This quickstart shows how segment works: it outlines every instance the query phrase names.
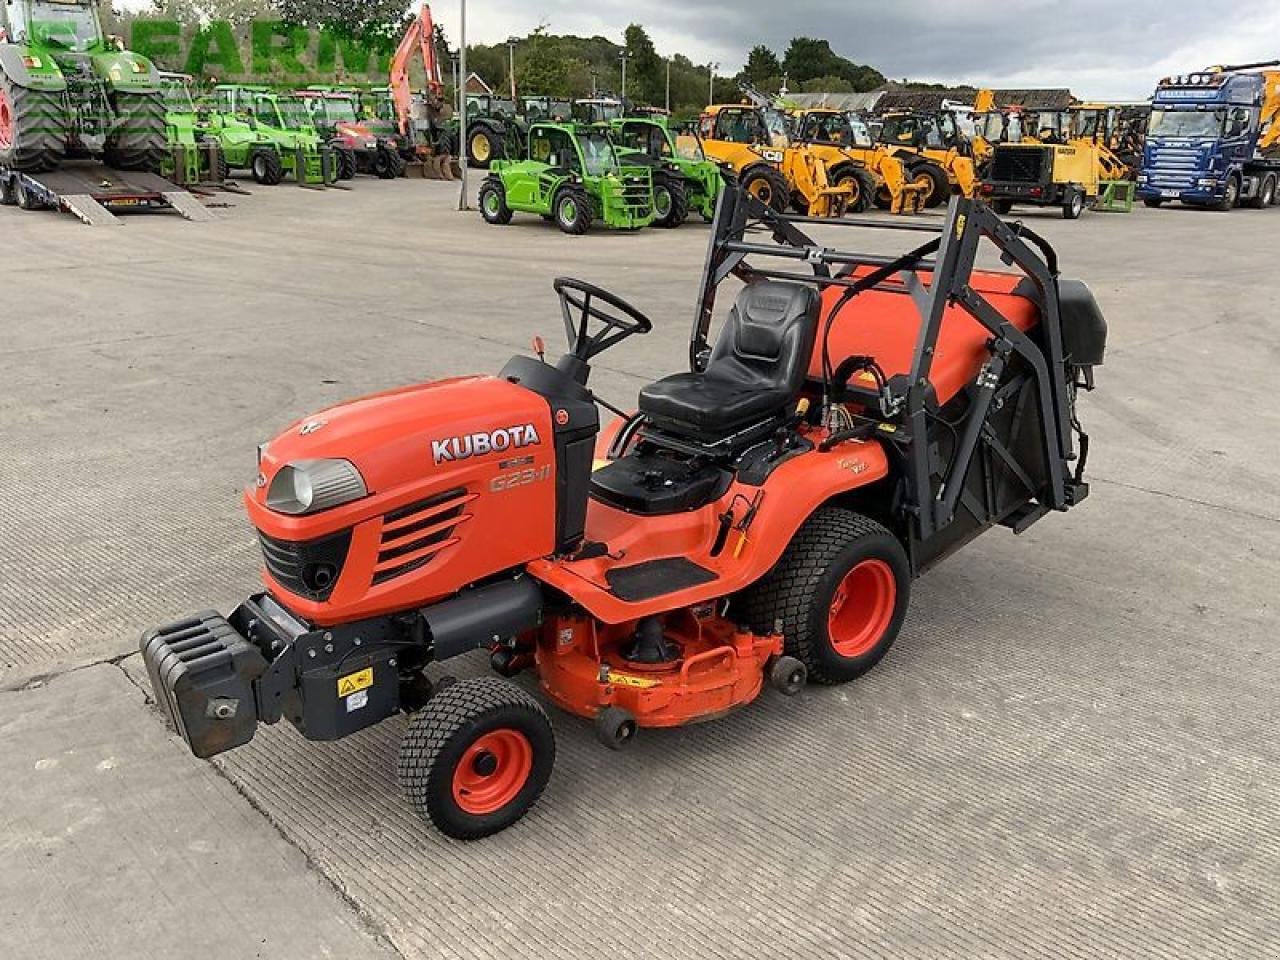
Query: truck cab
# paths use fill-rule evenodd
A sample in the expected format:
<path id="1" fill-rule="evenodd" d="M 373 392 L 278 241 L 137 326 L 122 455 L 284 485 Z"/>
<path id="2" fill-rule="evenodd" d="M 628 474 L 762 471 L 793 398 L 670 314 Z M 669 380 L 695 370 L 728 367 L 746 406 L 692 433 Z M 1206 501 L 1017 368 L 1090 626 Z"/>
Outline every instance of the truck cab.
<path id="1" fill-rule="evenodd" d="M 1280 71 L 1262 73 L 1216 67 L 1206 71 L 1162 79 L 1155 93 L 1136 194 L 1150 207 L 1174 200 L 1187 204 L 1229 209 L 1242 201 L 1252 206 L 1265 206 L 1275 201 L 1277 181 L 1280 176 L 1280 153 L 1263 141 L 1274 120 L 1276 105 L 1268 100 L 1280 96 Z"/>

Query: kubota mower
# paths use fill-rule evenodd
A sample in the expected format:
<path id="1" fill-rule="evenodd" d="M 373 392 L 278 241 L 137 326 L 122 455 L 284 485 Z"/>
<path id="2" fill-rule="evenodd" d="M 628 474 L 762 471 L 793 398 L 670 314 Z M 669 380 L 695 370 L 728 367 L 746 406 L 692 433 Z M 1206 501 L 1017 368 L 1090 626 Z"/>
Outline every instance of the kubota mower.
<path id="1" fill-rule="evenodd" d="M 503 676 L 531 668 L 548 700 L 593 721 L 604 744 L 619 748 L 644 729 L 709 720 L 752 702 L 766 685 L 791 695 L 807 680 L 835 684 L 857 678 L 884 657 L 903 623 L 913 578 L 994 524 L 1019 531 L 1084 499 L 1087 439 L 1080 431 L 1075 399 L 1103 358 L 1105 321 L 1084 284 L 1059 278 L 1054 251 L 1031 231 L 1006 225 L 980 201 L 953 197 L 942 227 L 848 219 L 842 226 L 931 232 L 928 241 L 895 258 L 848 253 L 810 239 L 791 218 L 730 187 L 718 206 L 689 351 L 690 368 L 643 388 L 637 410 L 602 429 L 589 379 L 593 359 L 652 326 L 637 307 L 580 280 L 555 280 L 570 350 L 555 363 L 516 355 L 497 376 L 465 376 L 374 395 L 306 417 L 263 446 L 244 502 L 262 543 L 265 587 L 226 617 L 207 611 L 147 633 L 141 645 L 157 698 L 195 754 L 204 758 L 249 742 L 259 724 L 287 718 L 310 740 L 335 740 L 403 711 L 410 713 L 397 768 L 411 805 L 451 837 L 478 838 L 513 824 L 535 802 L 550 777 L 556 747 L 550 723 L 535 697 L 500 677 L 430 683 L 423 667 L 483 647 Z M 707 341 L 719 284 L 732 275 L 744 284 L 713 345 Z M 987 241 L 1014 273 L 975 270 L 975 255 Z"/>

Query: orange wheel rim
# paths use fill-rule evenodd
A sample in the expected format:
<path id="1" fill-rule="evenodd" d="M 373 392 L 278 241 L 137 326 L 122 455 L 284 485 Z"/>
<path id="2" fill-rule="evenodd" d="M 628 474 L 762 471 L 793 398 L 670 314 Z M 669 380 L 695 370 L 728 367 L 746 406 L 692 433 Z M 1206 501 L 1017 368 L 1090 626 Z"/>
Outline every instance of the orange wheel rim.
<path id="1" fill-rule="evenodd" d="M 453 799 L 461 810 L 472 815 L 482 816 L 496 812 L 514 800 L 528 781 L 533 765 L 533 746 L 525 735 L 514 729 L 502 728 L 483 735 L 468 747 L 454 771 L 452 786 Z"/>
<path id="2" fill-rule="evenodd" d="M 896 604 L 896 582 L 892 569 L 885 561 L 873 558 L 860 561 L 849 571 L 839 585 L 832 599 L 828 615 L 828 634 L 832 647 L 840 656 L 853 658 L 865 654 L 881 640 L 892 621 Z"/>
<path id="3" fill-rule="evenodd" d="M 758 200 L 763 203 L 767 204 L 771 203 L 773 195 L 773 191 L 767 182 L 761 180 L 752 185 L 749 192 Z"/>

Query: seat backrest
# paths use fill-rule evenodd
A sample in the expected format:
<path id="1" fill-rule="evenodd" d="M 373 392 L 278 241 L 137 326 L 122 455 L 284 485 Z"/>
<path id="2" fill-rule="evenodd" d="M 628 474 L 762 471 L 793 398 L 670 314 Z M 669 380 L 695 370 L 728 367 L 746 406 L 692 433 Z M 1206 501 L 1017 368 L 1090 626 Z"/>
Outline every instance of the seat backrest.
<path id="1" fill-rule="evenodd" d="M 730 380 L 762 389 L 798 393 L 803 384 L 816 338 L 819 298 L 814 287 L 795 283 L 766 280 L 750 284 L 741 291 L 717 339 L 705 372 L 708 378 Z"/>

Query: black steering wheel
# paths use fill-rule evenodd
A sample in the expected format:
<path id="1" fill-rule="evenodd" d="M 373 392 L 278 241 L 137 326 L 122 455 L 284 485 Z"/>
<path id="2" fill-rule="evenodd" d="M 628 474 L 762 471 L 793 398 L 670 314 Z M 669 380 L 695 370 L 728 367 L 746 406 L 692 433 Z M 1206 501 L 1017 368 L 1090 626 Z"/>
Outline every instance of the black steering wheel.
<path id="1" fill-rule="evenodd" d="M 561 277 L 554 279 L 553 286 L 559 297 L 570 353 L 585 362 L 627 337 L 636 334 L 646 334 L 652 330 L 652 323 L 647 316 L 619 297 L 595 285 L 574 278 Z M 604 326 L 593 334 L 589 332 L 590 322 L 593 318 Z"/>

